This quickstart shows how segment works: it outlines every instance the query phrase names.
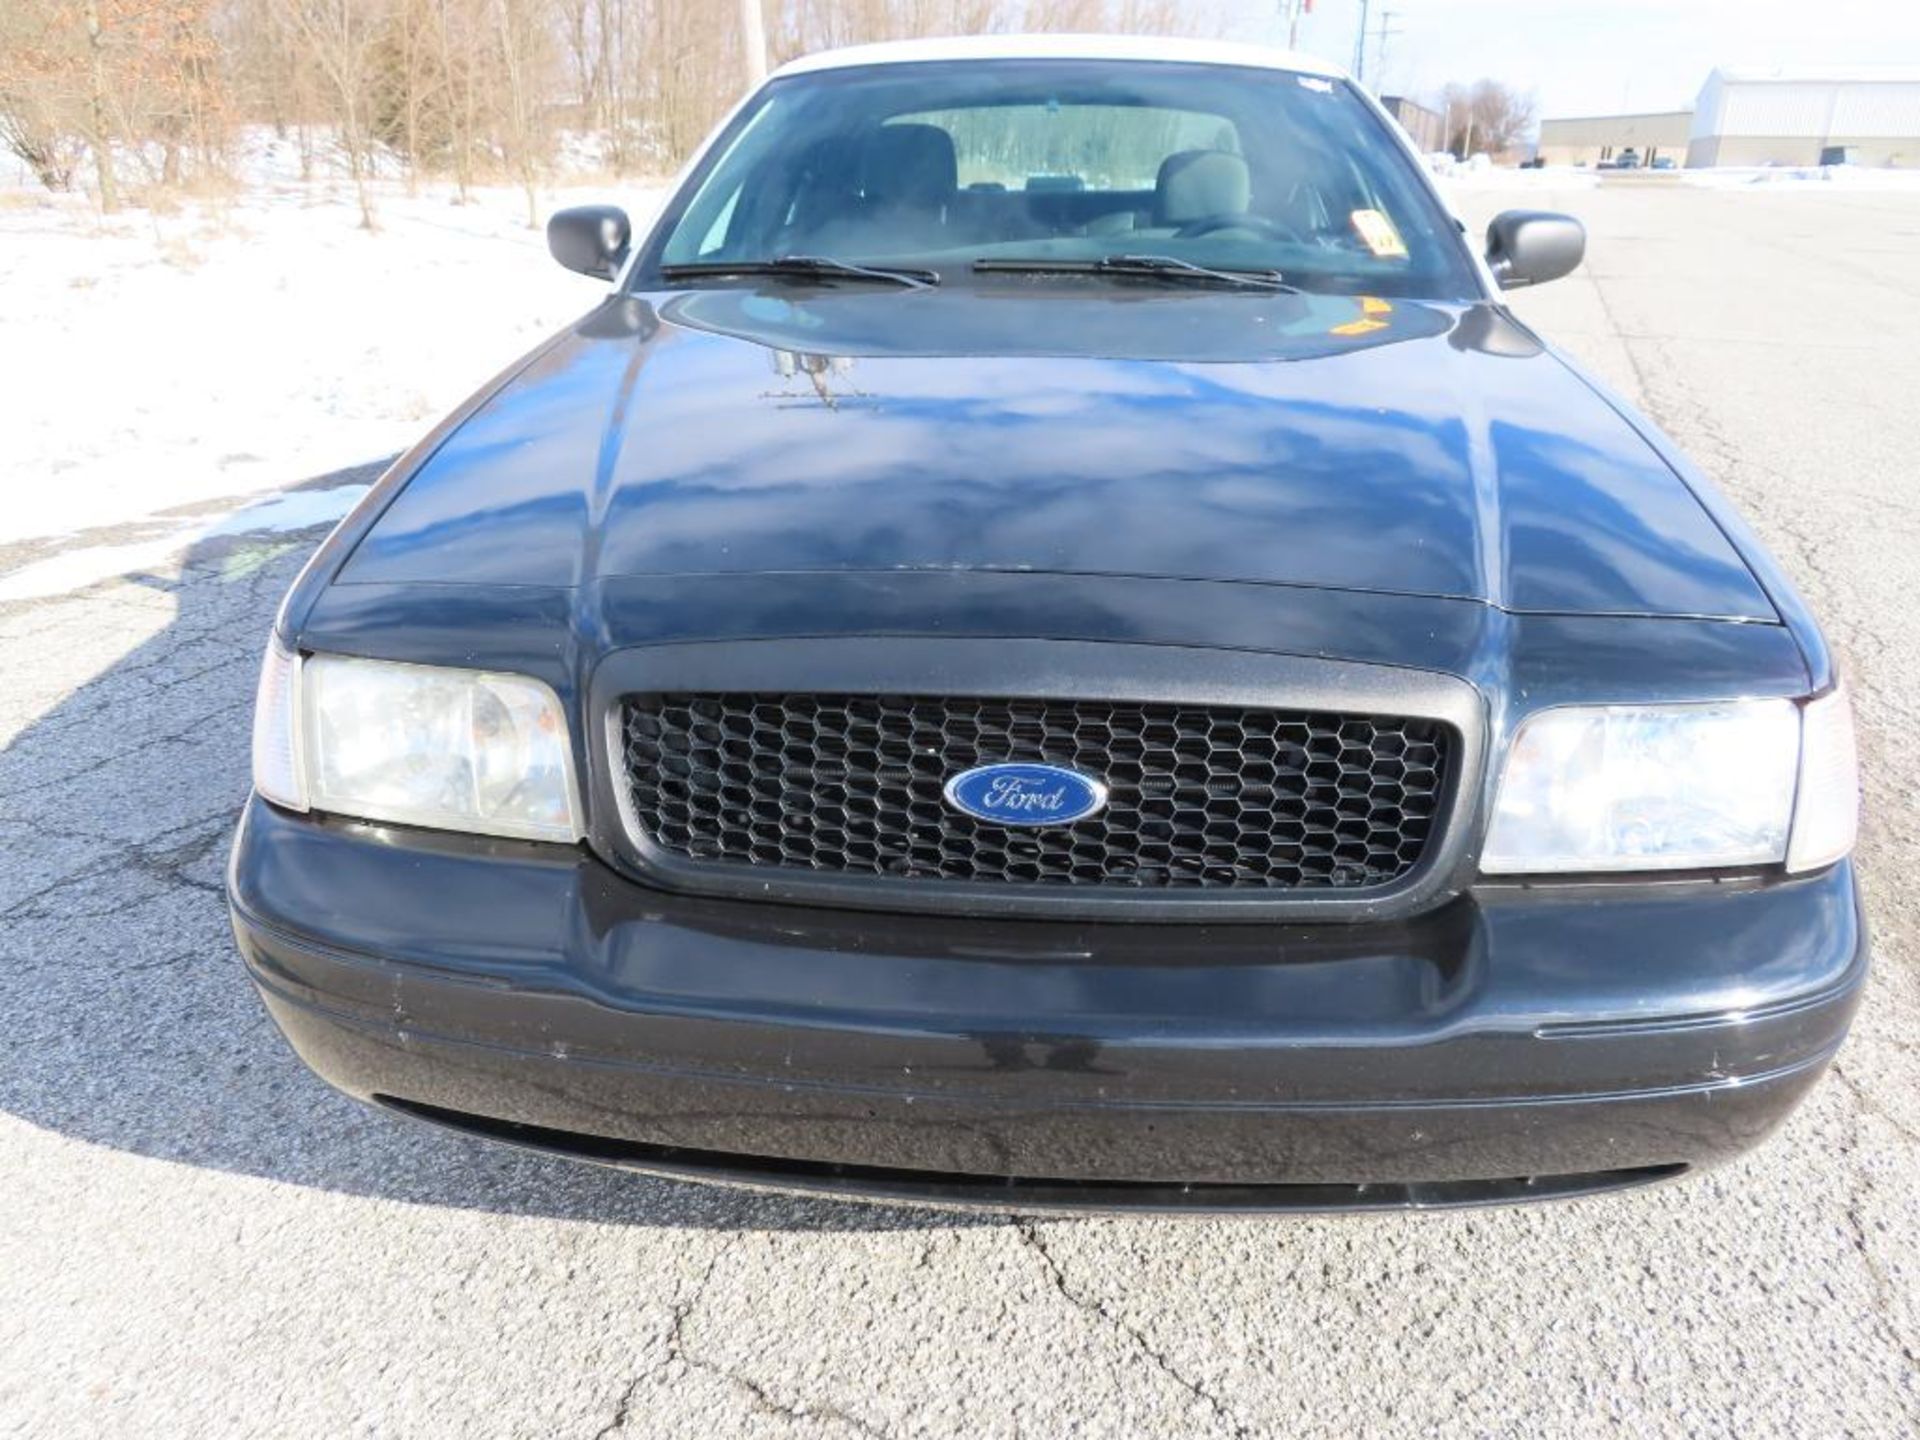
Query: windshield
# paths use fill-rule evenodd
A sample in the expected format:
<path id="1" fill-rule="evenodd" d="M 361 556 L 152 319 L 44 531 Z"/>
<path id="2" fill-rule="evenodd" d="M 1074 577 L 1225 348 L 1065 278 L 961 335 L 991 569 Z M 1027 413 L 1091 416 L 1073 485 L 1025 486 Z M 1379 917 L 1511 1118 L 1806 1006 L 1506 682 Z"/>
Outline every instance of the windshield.
<path id="1" fill-rule="evenodd" d="M 801 75 L 772 83 L 730 126 L 677 199 L 636 273 L 642 285 L 673 279 L 672 266 L 766 262 L 793 255 L 936 270 L 948 281 L 1008 284 L 1008 262 L 1047 261 L 1058 271 L 1114 257 L 1152 255 L 1219 269 L 1279 271 L 1290 285 L 1339 293 L 1470 299 L 1477 293 L 1452 224 L 1385 125 L 1345 83 L 1285 71 L 1205 65 L 1028 60 L 879 66 Z M 973 272 L 979 261 L 993 262 L 992 275 Z"/>

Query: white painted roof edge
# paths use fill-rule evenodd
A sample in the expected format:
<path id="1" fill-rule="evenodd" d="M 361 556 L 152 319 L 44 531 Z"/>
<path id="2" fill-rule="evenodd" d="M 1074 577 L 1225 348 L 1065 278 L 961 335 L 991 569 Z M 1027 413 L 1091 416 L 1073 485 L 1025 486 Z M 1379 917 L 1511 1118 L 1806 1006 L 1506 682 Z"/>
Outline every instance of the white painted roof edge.
<path id="1" fill-rule="evenodd" d="M 1920 82 L 1920 66 L 1908 64 L 1869 65 L 1752 67 L 1748 66 L 1717 66 L 1712 73 L 1726 83 L 1741 84 L 1872 84 L 1876 83 L 1909 84 Z"/>
<path id="2" fill-rule="evenodd" d="M 863 66 L 974 60 L 1047 59 L 1205 64 L 1263 68 L 1337 79 L 1346 78 L 1345 69 L 1316 57 L 1266 46 L 1230 42 L 1147 36 L 1016 34 L 885 42 L 818 52 L 795 59 L 774 72 L 776 77 Z"/>

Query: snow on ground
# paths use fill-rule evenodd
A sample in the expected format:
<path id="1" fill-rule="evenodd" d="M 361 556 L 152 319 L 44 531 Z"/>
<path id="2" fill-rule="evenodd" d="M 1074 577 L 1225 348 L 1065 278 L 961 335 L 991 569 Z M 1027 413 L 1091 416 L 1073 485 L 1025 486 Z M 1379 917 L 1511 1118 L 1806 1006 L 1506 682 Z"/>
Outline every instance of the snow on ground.
<path id="1" fill-rule="evenodd" d="M 0 602 L 41 598 L 74 592 L 106 579 L 164 569 L 168 561 L 213 538 L 232 535 L 261 536 L 304 530 L 339 520 L 371 487 L 365 483 L 348 483 L 275 495 L 233 509 L 231 500 L 213 503 L 210 511 L 150 527 L 157 533 L 124 543 L 75 544 L 0 575 Z M 252 548 L 238 552 L 249 569 L 286 547 L 257 539 Z"/>
<path id="2" fill-rule="evenodd" d="M 145 520 L 140 537 L 93 537 L 95 555 L 0 578 L 0 599 L 120 573 L 237 523 L 268 530 L 330 518 L 350 496 L 234 512 L 258 496 L 398 453 L 499 368 L 596 303 L 604 287 L 554 265 L 517 189 L 485 188 L 461 206 L 450 185 L 376 186 L 377 232 L 362 230 L 351 187 L 338 178 L 300 182 L 292 143 L 253 136 L 242 195 L 228 202 L 187 202 L 171 213 L 132 211 L 103 220 L 82 199 L 0 187 L 0 349 L 7 371 L 0 414 L 0 548 Z M 643 224 L 661 196 L 658 184 L 614 183 L 539 193 L 540 213 L 589 200 L 620 202 Z"/>
<path id="3" fill-rule="evenodd" d="M 1587 167 L 1551 166 L 1538 169 L 1487 168 L 1430 161 L 1443 191 L 1456 193 L 1495 192 L 1505 194 L 1529 187 L 1548 189 L 1586 189 L 1615 181 L 1683 184 L 1716 189 L 1735 189 L 1758 186 L 1805 193 L 1920 189 L 1920 170 L 1856 166 L 1818 167 L 1730 167 L 1657 171 L 1642 169 L 1624 172 L 1602 171 Z"/>
<path id="4" fill-rule="evenodd" d="M 1591 170 L 1572 166 L 1556 166 L 1534 169 L 1487 167 L 1477 168 L 1456 163 L 1453 167 L 1436 170 L 1436 177 L 1443 190 L 1464 193 L 1479 191 L 1506 193 L 1528 188 L 1553 189 L 1579 189 L 1590 188 L 1600 183 L 1600 176 Z"/>
<path id="5" fill-rule="evenodd" d="M 1788 193 L 1817 193 L 1823 189 L 1839 193 L 1878 190 L 1920 190 L 1920 170 L 1857 166 L 1779 167 L 1725 167 L 1679 171 L 1678 176 L 1689 185 L 1720 189 L 1735 189 L 1757 185 Z"/>

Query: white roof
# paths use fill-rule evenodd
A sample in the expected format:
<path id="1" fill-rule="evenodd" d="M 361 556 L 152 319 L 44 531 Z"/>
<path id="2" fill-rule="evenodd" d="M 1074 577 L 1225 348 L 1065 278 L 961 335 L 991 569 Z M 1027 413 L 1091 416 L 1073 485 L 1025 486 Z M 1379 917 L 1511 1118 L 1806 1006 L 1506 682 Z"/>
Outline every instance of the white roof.
<path id="1" fill-rule="evenodd" d="M 1020 59 L 1065 59 L 1126 62 L 1161 62 L 1266 68 L 1343 79 L 1346 71 L 1319 58 L 1266 46 L 1227 42 L 1162 37 L 1040 34 L 1036 35 L 997 35 L 878 43 L 819 52 L 795 59 L 775 72 L 782 76 L 869 65 Z"/>
<path id="2" fill-rule="evenodd" d="M 1723 82 L 1737 84 L 1772 83 L 1810 84 L 1920 83 L 1920 65 L 1887 64 L 1883 65 L 1748 67 L 1740 66 L 1719 66 L 1714 72 Z"/>

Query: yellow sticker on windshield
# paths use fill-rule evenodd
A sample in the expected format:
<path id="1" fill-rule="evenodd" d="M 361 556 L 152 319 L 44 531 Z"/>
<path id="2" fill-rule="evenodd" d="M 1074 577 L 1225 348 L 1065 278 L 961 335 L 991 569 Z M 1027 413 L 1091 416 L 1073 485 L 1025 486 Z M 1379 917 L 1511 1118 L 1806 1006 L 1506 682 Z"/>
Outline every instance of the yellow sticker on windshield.
<path id="1" fill-rule="evenodd" d="M 1408 257 L 1408 251 L 1396 228 L 1386 214 L 1375 209 L 1361 209 L 1351 212 L 1351 222 L 1356 232 L 1372 254 L 1378 258 L 1403 259 Z"/>

